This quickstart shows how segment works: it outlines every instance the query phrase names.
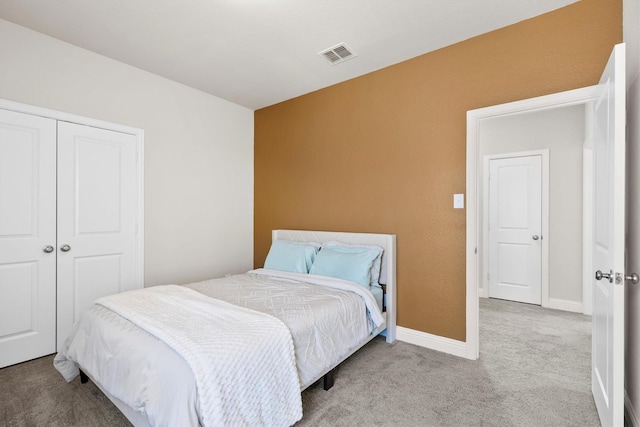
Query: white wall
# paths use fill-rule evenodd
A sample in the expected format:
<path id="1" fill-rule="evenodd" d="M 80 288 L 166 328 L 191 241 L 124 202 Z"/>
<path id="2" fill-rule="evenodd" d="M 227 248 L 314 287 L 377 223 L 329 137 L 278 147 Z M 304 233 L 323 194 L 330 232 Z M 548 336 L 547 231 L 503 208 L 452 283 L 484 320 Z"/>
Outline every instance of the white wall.
<path id="1" fill-rule="evenodd" d="M 517 152 L 549 148 L 550 175 L 549 214 L 549 240 L 549 297 L 561 305 L 568 302 L 570 307 L 578 307 L 581 311 L 582 294 L 582 150 L 585 134 L 585 107 L 581 105 L 573 106 L 500 117 L 482 120 L 479 127 L 479 160 L 489 154 Z M 478 188 L 479 212 L 482 213 L 482 187 Z M 480 186 L 483 181 L 482 167 L 478 172 L 478 182 Z"/>
<path id="2" fill-rule="evenodd" d="M 640 0 L 623 0 L 623 38 L 627 46 L 627 158 L 626 169 L 627 173 L 626 188 L 626 274 L 633 272 L 640 273 L 640 118 Z M 640 285 L 628 285 L 626 287 L 626 322 L 625 389 L 627 396 L 626 406 L 633 425 L 640 426 Z"/>
<path id="3" fill-rule="evenodd" d="M 15 25 L 0 19 L 0 98 L 57 110 L 144 129 L 145 135 L 145 285 L 187 282 L 251 269 L 253 262 L 253 111 L 205 93 Z"/>

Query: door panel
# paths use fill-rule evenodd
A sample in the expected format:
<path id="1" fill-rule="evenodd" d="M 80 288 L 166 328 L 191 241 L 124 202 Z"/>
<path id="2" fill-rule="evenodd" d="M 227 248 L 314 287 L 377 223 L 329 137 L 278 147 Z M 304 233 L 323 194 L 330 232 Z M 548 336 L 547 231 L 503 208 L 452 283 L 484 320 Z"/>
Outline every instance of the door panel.
<path id="1" fill-rule="evenodd" d="M 73 273 L 75 282 L 87 286 L 77 286 L 74 290 L 74 304 L 73 308 L 75 321 L 96 299 L 106 295 L 116 294 L 123 291 L 122 270 L 123 254 L 110 254 L 108 255 L 103 255 L 80 257 L 74 257 Z"/>
<path id="2" fill-rule="evenodd" d="M 491 159 L 489 163 L 489 297 L 504 299 L 541 305 L 542 255 L 541 235 L 542 217 L 542 163 L 540 154 L 513 158 Z"/>
<path id="3" fill-rule="evenodd" d="M 135 136 L 128 134 L 68 123 L 59 122 L 58 179 L 58 316 L 59 346 L 70 332 L 73 325 L 87 308 L 99 297 L 137 288 L 137 232 L 138 196 L 136 160 L 137 153 Z M 61 248 L 66 244 L 71 248 L 65 252 Z"/>
<path id="4" fill-rule="evenodd" d="M 602 426 L 614 426 L 623 425 L 624 419 L 624 247 L 625 203 L 625 46 L 616 45 L 599 83 L 595 107 L 593 136 L 594 152 L 594 201 L 593 210 L 594 220 L 593 265 L 595 270 L 610 276 L 594 280 L 593 293 L 592 337 L 592 390 Z"/>
<path id="5" fill-rule="evenodd" d="M 55 280 L 56 264 L 56 252 L 44 253 L 42 248 L 49 245 L 56 247 L 56 124 L 54 120 L 4 110 L 0 110 L 0 301 L 0 367 L 6 366 L 56 352 L 56 284 Z"/>
<path id="6" fill-rule="evenodd" d="M 105 236 L 109 234 L 117 235 L 121 233 L 121 223 L 122 179 L 121 174 L 122 144 L 101 139 L 77 138 L 74 154 L 76 158 L 76 174 L 74 178 L 77 185 L 77 192 L 74 198 L 74 204 L 76 209 L 75 228 L 74 235 L 79 236 L 97 234 Z"/>

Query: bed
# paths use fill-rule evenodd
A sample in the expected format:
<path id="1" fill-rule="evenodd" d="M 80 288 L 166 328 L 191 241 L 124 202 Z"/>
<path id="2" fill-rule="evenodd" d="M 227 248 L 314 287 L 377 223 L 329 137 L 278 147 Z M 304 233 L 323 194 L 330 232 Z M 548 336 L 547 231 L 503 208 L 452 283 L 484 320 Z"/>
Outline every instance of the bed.
<path id="1" fill-rule="evenodd" d="M 396 330 L 395 235 L 293 230 L 273 230 L 272 245 L 263 268 L 237 275 L 179 286 L 170 285 L 129 292 L 100 299 L 84 314 L 53 363 L 68 382 L 80 375 L 83 383 L 90 379 L 134 425 L 291 425 L 302 417 L 301 392 L 323 378 L 325 390 L 333 385 L 336 367 L 377 335 L 384 335 L 389 343 L 394 342 Z"/>

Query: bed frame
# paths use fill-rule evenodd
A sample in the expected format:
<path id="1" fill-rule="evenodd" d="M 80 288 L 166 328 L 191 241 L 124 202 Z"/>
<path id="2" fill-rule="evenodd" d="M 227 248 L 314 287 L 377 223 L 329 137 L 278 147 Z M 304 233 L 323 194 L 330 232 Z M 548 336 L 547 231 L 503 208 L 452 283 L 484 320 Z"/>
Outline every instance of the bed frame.
<path id="1" fill-rule="evenodd" d="M 278 239 L 294 241 L 323 243 L 335 240 L 351 244 L 358 244 L 375 245 L 384 248 L 381 264 L 380 284 L 386 288 L 384 303 L 386 307 L 385 318 L 386 328 L 380 334 L 385 336 L 388 343 L 393 343 L 396 338 L 396 235 L 380 234 L 293 230 L 292 230 L 272 230 L 272 240 Z M 147 419 L 123 402 L 105 391 L 95 380 L 80 367 L 81 382 L 86 383 L 89 379 L 100 389 L 134 426 L 149 426 Z M 327 390 L 333 386 L 336 369 L 340 364 L 374 338 L 377 335 L 371 335 L 355 347 L 342 359 L 331 365 L 329 369 L 316 377 L 309 385 L 313 385 L 322 378 L 324 379 L 323 389 Z"/>

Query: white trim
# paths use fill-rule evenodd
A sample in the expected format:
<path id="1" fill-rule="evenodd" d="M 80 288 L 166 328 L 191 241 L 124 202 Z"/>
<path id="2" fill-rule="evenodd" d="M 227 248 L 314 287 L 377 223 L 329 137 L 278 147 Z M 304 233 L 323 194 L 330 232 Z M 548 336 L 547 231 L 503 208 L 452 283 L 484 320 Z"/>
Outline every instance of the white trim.
<path id="1" fill-rule="evenodd" d="M 145 230 L 144 223 L 145 212 L 144 211 L 144 190 L 145 186 L 144 179 L 144 130 L 138 128 L 136 133 L 135 133 L 138 152 L 137 154 L 138 168 L 138 174 L 137 178 L 138 184 L 138 222 L 136 231 L 138 236 L 137 240 L 138 250 L 138 264 L 137 279 L 139 283 L 143 288 L 145 284 L 144 277 L 144 263 L 145 257 L 144 244 L 145 240 L 144 231 Z"/>
<path id="2" fill-rule="evenodd" d="M 593 284 L 592 253 L 592 248 L 590 244 L 586 244 L 583 242 L 591 242 L 593 238 L 593 199 L 594 189 L 593 185 L 594 177 L 593 148 L 592 150 L 592 132 L 587 128 L 591 125 L 593 118 L 593 110 L 590 108 L 585 108 L 585 140 L 583 146 L 583 211 L 582 216 L 583 238 L 582 236 L 583 246 L 582 256 L 583 264 L 582 276 L 583 284 L 583 314 L 592 315 Z"/>
<path id="3" fill-rule="evenodd" d="M 137 230 L 138 237 L 137 242 L 137 268 L 136 275 L 137 283 L 140 287 L 144 287 L 144 177 L 144 130 L 127 126 L 86 117 L 35 106 L 8 100 L 0 99 L 0 109 L 53 119 L 55 120 L 74 123 L 82 125 L 134 135 L 136 139 L 138 162 L 138 169 L 137 173 L 138 185 L 138 207 Z"/>
<path id="4" fill-rule="evenodd" d="M 483 159 L 483 197 L 486 198 L 489 193 L 489 162 L 493 160 L 534 156 L 541 156 L 541 238 L 541 305 L 548 308 L 549 300 L 549 198 L 549 148 L 533 150 L 515 152 L 509 152 L 485 155 Z M 489 257 L 481 256 L 483 265 L 483 272 L 480 283 L 483 285 L 479 290 L 479 297 L 489 297 L 488 281 L 486 272 L 489 272 Z M 489 203 L 483 203 L 482 228 L 483 232 L 483 236 L 488 236 L 489 212 Z M 489 238 L 483 238 L 483 247 L 480 254 L 489 254 Z"/>
<path id="5" fill-rule="evenodd" d="M 467 211 L 466 220 L 466 357 L 470 359 L 477 359 L 479 355 L 479 308 L 478 291 L 479 275 L 481 271 L 480 260 L 477 253 L 478 236 L 481 231 L 481 224 L 478 224 L 477 199 L 477 176 L 478 164 L 479 124 L 481 120 L 520 113 L 537 111 L 589 103 L 595 96 L 595 87 L 588 87 L 490 107 L 467 111 L 467 145 L 466 168 Z"/>
<path id="6" fill-rule="evenodd" d="M 625 425 L 629 424 L 632 427 L 636 427 L 640 426 L 638 419 L 637 413 L 630 399 L 626 389 L 625 388 L 624 394 L 625 406 L 624 404 L 625 410 Z"/>
<path id="7" fill-rule="evenodd" d="M 467 344 L 464 342 L 407 328 L 399 326 L 397 326 L 396 331 L 398 340 L 434 350 L 440 351 L 446 353 L 461 357 L 468 357 Z"/>
<path id="8" fill-rule="evenodd" d="M 68 113 L 16 102 L 2 99 L 0 99 L 0 109 L 3 109 L 38 116 L 55 119 L 56 120 L 70 122 L 88 126 L 130 134 L 138 136 L 143 134 L 142 129 L 127 126 Z"/>
<path id="9" fill-rule="evenodd" d="M 547 308 L 560 310 L 578 313 L 583 313 L 584 311 L 583 307 L 583 303 L 579 301 L 574 301 L 555 298 L 548 298 L 547 305 L 542 305 Z"/>
<path id="10" fill-rule="evenodd" d="M 583 302 L 567 300 L 555 298 L 548 298 L 545 305 L 542 307 L 553 309 L 585 314 L 585 311 Z M 484 296 L 484 292 L 480 292 L 479 298 L 489 298 Z"/>

